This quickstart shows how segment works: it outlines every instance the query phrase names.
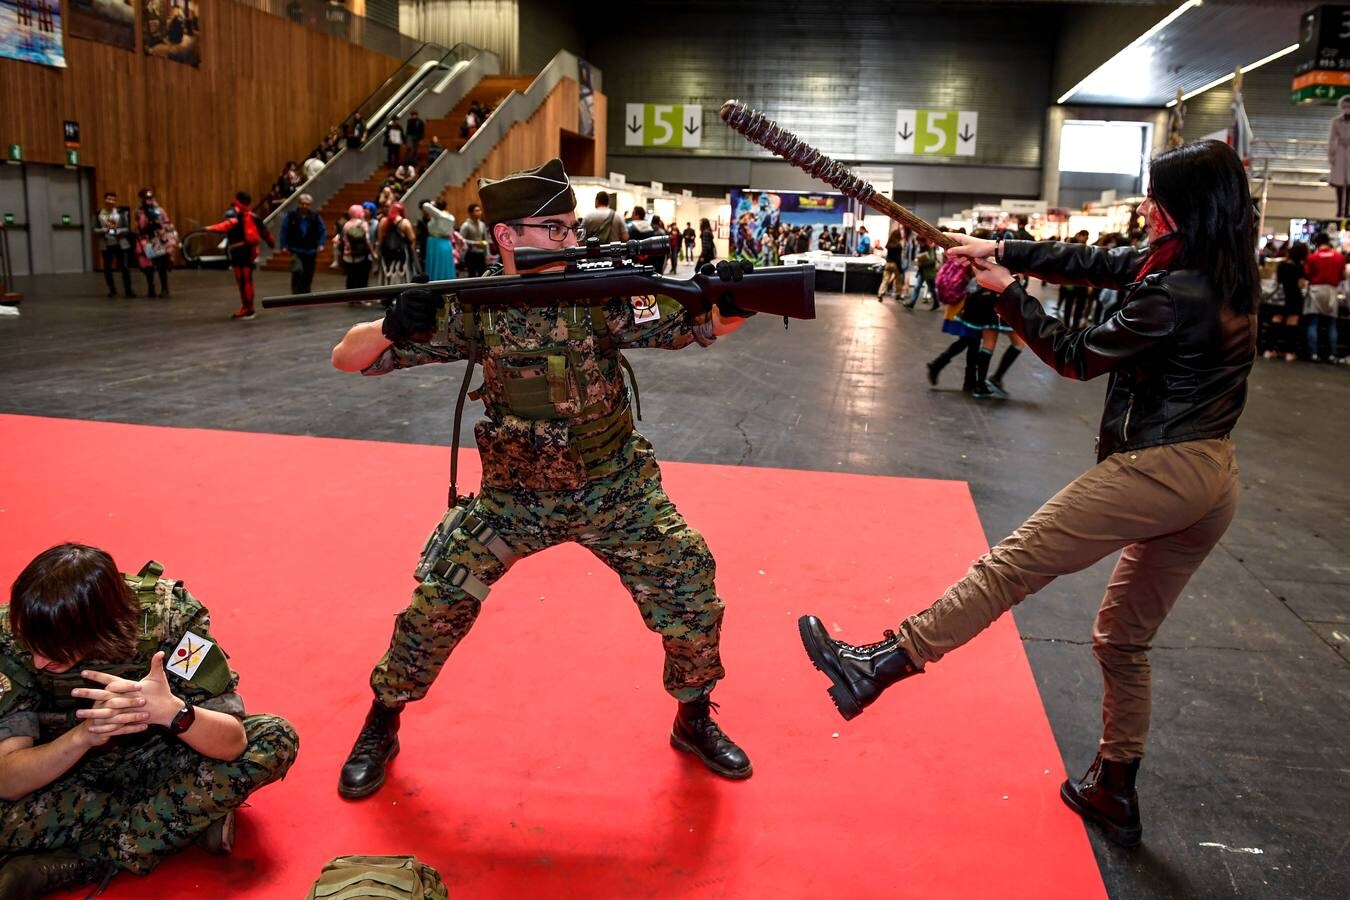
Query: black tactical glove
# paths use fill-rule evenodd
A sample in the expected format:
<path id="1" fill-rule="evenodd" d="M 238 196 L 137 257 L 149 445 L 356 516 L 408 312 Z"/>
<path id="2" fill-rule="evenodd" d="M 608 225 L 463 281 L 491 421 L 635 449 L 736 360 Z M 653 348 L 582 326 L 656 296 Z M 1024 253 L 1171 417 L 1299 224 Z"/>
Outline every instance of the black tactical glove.
<path id="1" fill-rule="evenodd" d="M 386 310 L 381 330 L 385 337 L 394 342 L 409 340 L 415 334 L 429 332 L 435 329 L 437 312 L 442 304 L 442 298 L 436 292 L 420 288 L 414 288 L 402 291 Z"/>
<path id="2" fill-rule="evenodd" d="M 699 271 L 703 275 L 710 277 L 714 275 L 724 281 L 740 281 L 747 274 L 753 271 L 753 264 L 748 261 L 736 261 L 720 260 L 716 264 L 710 263 L 704 264 Z"/>
<path id="3" fill-rule="evenodd" d="M 746 261 L 733 261 L 721 260 L 714 265 L 710 263 L 701 268 L 700 273 L 710 277 L 715 275 L 724 282 L 739 282 L 747 274 L 753 271 L 753 263 Z M 728 291 L 715 301 L 720 315 L 725 318 L 747 318 L 756 314 L 752 311 L 744 310 L 735 303 L 732 294 Z"/>

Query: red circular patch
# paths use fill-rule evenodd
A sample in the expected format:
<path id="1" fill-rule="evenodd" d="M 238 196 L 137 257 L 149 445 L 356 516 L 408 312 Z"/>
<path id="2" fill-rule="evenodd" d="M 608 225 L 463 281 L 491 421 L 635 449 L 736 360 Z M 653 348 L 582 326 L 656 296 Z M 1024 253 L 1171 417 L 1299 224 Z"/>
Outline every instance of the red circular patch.
<path id="1" fill-rule="evenodd" d="M 177 649 L 177 655 L 181 657 L 181 656 L 185 656 L 188 652 L 183 648 Z"/>

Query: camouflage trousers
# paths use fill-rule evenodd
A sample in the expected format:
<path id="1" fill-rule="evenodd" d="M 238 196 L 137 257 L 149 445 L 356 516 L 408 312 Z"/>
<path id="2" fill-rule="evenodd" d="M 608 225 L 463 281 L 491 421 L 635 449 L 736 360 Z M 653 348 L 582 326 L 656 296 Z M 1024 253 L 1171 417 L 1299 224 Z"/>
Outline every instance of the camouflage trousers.
<path id="1" fill-rule="evenodd" d="M 704 697 L 724 674 L 718 650 L 724 606 L 714 587 L 715 563 L 701 534 L 688 526 L 662 488 L 659 466 L 648 442 L 634 434 L 634 463 L 612 476 L 575 491 L 542 492 L 484 487 L 473 504 L 472 515 L 494 528 L 517 559 L 566 541 L 581 543 L 617 574 L 637 605 L 647 627 L 662 636 L 665 658 L 663 681 L 666 691 L 683 702 Z M 389 648 L 372 672 L 370 684 L 381 703 L 391 706 L 424 697 L 452 651 L 473 625 L 482 607 L 479 600 L 432 573 L 414 589 L 410 604 L 397 617 Z M 461 566 L 486 586 L 503 576 L 508 566 L 462 527 L 453 532 L 442 559 Z"/>
<path id="2" fill-rule="evenodd" d="M 140 874 L 150 873 L 163 857 L 186 847 L 214 821 L 245 802 L 251 793 L 285 775 L 299 749 L 297 733 L 284 718 L 257 714 L 243 720 L 248 743 L 242 756 L 226 762 L 203 756 L 172 736 L 158 735 L 101 752 L 95 749 L 58 780 L 13 802 L 0 801 L 0 846 L 12 852 L 78 849 L 85 853 L 94 848 L 122 869 Z"/>

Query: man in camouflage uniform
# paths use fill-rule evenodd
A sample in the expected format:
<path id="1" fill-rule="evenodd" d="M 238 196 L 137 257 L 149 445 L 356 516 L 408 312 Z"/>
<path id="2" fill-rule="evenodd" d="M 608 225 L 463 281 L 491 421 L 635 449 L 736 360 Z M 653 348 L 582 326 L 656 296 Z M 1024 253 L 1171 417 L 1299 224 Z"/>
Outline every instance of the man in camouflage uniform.
<path id="1" fill-rule="evenodd" d="M 236 675 L 211 633 L 208 611 L 177 582 L 160 577 L 163 567 L 151 561 L 136 576 L 120 575 L 108 553 L 81 544 L 64 544 L 38 555 L 15 581 L 9 606 L 0 609 L 0 845 L 12 854 L 0 869 L 0 898 L 29 898 L 111 877 L 118 870 L 147 874 L 163 857 L 196 842 L 215 852 L 230 852 L 233 840 L 233 810 L 261 787 L 284 776 L 295 758 L 299 741 L 291 724 L 274 715 L 245 716 Z"/>
<path id="2" fill-rule="evenodd" d="M 713 772 L 732 779 L 749 778 L 752 763 L 711 718 L 709 694 L 724 672 L 718 652 L 723 605 L 714 587 L 714 561 L 701 535 L 687 525 L 663 489 L 652 445 L 634 430 L 621 349 L 703 347 L 742 324 L 748 314 L 729 304 L 697 318 L 668 297 L 616 298 L 601 306 L 557 304 L 527 308 L 480 309 L 451 301 L 447 343 L 430 344 L 411 339 L 432 329 L 442 297 L 418 288 L 402 293 L 381 320 L 354 326 L 332 354 L 335 367 L 375 376 L 411 366 L 477 358 L 483 367 L 483 384 L 470 396 L 483 399 L 487 414 L 474 428 L 483 469 L 481 490 L 440 551 L 422 559 L 426 574 L 397 618 L 389 648 L 371 674 L 375 700 L 341 773 L 338 793 L 347 798 L 367 797 L 383 784 L 386 765 L 398 750 L 397 733 L 402 706 L 425 695 L 453 649 L 471 628 L 491 587 L 517 559 L 565 541 L 579 542 L 615 571 L 636 602 L 647 627 L 661 635 L 665 651 L 664 688 L 680 703 L 670 741 L 677 749 L 694 754 Z M 507 275 L 516 274 L 516 247 L 553 249 L 575 246 L 580 235 L 573 190 L 560 160 L 497 181 L 479 180 L 480 196 Z M 739 277 L 743 270 L 723 267 L 722 277 Z"/>

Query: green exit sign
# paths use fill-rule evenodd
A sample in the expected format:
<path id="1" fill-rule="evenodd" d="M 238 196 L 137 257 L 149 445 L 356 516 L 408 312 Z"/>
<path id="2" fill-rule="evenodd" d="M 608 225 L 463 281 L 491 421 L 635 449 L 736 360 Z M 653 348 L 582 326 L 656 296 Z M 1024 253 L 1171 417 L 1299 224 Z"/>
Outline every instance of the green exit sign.
<path id="1" fill-rule="evenodd" d="M 21 161 L 23 157 L 22 145 L 16 143 L 8 145 L 8 160 Z"/>
<path id="2" fill-rule="evenodd" d="M 1333 104 L 1343 97 L 1350 96 L 1350 86 L 1318 84 L 1311 85 L 1292 91 L 1291 96 L 1291 103 L 1296 104 L 1316 103 Z"/>
<path id="3" fill-rule="evenodd" d="M 66 165 L 70 167 L 78 166 L 78 151 L 73 149 L 69 149 L 65 151 L 66 155 Z"/>

